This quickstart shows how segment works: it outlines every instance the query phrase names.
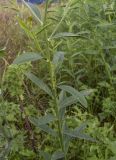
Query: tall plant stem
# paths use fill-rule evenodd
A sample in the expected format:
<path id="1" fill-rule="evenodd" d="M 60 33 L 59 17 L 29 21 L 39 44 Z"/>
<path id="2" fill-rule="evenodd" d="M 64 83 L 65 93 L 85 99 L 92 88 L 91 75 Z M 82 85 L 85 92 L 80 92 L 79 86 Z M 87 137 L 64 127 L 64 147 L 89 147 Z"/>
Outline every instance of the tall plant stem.
<path id="1" fill-rule="evenodd" d="M 0 80 L 0 86 L 1 90 L 0 93 L 1 91 L 0 96 L 0 100 L 3 101 L 3 87 L 4 79 L 7 67 L 8 64 L 9 66 L 9 64 L 6 59 L 3 58 L 4 64 L 3 74 L 1 71 Z"/>
<path id="2" fill-rule="evenodd" d="M 67 160 L 65 152 L 64 143 L 63 138 L 62 127 L 62 123 L 60 119 L 59 109 L 57 97 L 57 87 L 56 80 L 55 69 L 53 68 L 55 68 L 51 61 L 49 62 L 49 66 L 51 81 L 52 87 L 53 97 L 54 105 L 56 114 L 57 120 L 58 131 L 60 144 L 61 148 L 65 155 L 65 160 Z"/>
<path id="3" fill-rule="evenodd" d="M 46 48 L 46 57 L 48 62 L 49 68 L 50 79 L 52 88 L 53 98 L 54 105 L 56 117 L 57 117 L 57 123 L 58 131 L 60 146 L 65 155 L 65 160 L 67 160 L 65 152 L 63 139 L 62 126 L 62 122 L 60 120 L 59 108 L 58 104 L 57 95 L 57 89 L 56 78 L 55 69 L 54 65 L 51 60 L 51 52 L 49 46 L 50 41 L 49 43 L 48 38 L 47 30 L 45 30 L 45 34 Z M 49 0 L 47 0 L 46 3 L 45 11 L 44 20 L 44 25 L 46 25 L 47 15 L 48 4 Z"/>
<path id="4" fill-rule="evenodd" d="M 44 20 L 44 25 L 45 25 L 47 17 L 47 13 L 49 0 L 47 0 L 46 3 L 45 7 Z"/>

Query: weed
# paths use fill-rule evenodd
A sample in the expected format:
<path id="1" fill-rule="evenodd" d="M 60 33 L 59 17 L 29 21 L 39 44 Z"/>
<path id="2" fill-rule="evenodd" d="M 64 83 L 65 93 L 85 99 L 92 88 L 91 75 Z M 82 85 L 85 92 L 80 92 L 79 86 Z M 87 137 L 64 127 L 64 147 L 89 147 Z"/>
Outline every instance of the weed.
<path id="1" fill-rule="evenodd" d="M 1 97 L 1 113 L 5 113 L 6 116 L 0 115 L 1 133 L 1 142 L 3 142 L 1 153 L 2 158 L 14 159 L 18 160 L 23 159 L 57 160 L 55 159 L 76 160 L 100 160 L 115 159 L 114 147 L 115 145 L 115 104 L 116 104 L 115 93 L 116 88 L 115 81 L 115 30 L 115 19 L 116 15 L 115 6 L 115 1 L 99 0 L 94 2 L 90 0 L 83 1 L 69 0 L 62 6 L 56 6 L 49 8 L 49 0 L 47 0 L 44 9 L 23 1 L 24 5 L 20 6 L 20 8 L 25 10 L 25 5 L 31 12 L 27 18 L 20 12 L 16 17 L 17 21 L 21 28 L 21 34 L 26 35 L 26 40 L 27 47 L 19 49 L 18 55 L 10 66 L 7 64 L 2 78 Z M 17 145 L 19 140 L 21 144 Z M 22 49 L 25 52 L 21 53 Z M 4 57 L 3 60 L 7 62 Z M 11 133 L 13 129 L 13 136 Z M 5 153 L 3 150 L 5 147 Z"/>

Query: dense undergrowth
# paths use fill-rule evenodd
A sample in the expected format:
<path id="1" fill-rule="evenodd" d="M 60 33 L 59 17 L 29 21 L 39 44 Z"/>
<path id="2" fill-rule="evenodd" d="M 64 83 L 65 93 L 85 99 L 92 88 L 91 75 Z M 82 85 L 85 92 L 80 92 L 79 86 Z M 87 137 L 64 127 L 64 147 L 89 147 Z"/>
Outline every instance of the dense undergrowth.
<path id="1" fill-rule="evenodd" d="M 4 11 L 4 18 L 1 22 L 1 27 L 3 26 L 4 30 L 0 30 L 0 62 L 2 65 L 1 69 L 0 94 L 0 160 L 55 160 L 59 159 L 70 160 L 116 160 L 116 70 L 116 4 L 115 0 L 68 0 L 65 4 L 51 7 L 48 0 L 44 6 L 39 8 L 25 2 L 23 6 L 18 6 L 13 3 L 8 6 Z M 3 8 L 0 13 L 3 14 Z"/>

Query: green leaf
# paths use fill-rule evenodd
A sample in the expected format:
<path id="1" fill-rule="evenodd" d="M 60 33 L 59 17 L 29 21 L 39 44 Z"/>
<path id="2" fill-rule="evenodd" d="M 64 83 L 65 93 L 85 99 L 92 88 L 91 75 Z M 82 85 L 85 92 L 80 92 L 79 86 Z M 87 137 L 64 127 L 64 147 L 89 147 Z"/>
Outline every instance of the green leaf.
<path id="1" fill-rule="evenodd" d="M 39 34 L 45 30 L 47 30 L 52 24 L 53 23 L 48 23 L 50 24 L 47 24 L 43 26 L 42 25 L 42 29 L 41 27 L 40 30 L 37 29 L 36 35 L 39 36 Z"/>
<path id="2" fill-rule="evenodd" d="M 47 125 L 49 123 L 55 120 L 55 117 L 53 115 L 49 114 L 47 115 L 39 118 L 35 118 L 31 117 L 29 119 L 31 122 L 33 124 L 40 129 L 49 134 L 51 134 L 51 135 L 56 137 L 57 136 L 56 132 Z"/>
<path id="3" fill-rule="evenodd" d="M 63 125 L 63 134 L 64 132 L 63 137 L 64 140 L 63 141 L 65 152 L 66 153 L 67 153 L 69 148 L 70 142 L 72 138 L 64 133 L 70 130 L 69 129 L 66 123 L 66 120 L 65 123 Z"/>
<path id="4" fill-rule="evenodd" d="M 97 25 L 97 27 L 107 28 L 108 27 L 115 27 L 115 24 L 114 23 L 102 22 L 102 23 Z"/>
<path id="5" fill-rule="evenodd" d="M 5 49 L 7 48 L 3 48 L 1 49 L 0 50 L 0 58 L 2 58 L 5 54 Z"/>
<path id="6" fill-rule="evenodd" d="M 34 83 L 41 89 L 46 92 L 46 93 L 52 97 L 52 93 L 50 89 L 43 81 L 43 80 L 40 79 L 33 74 L 31 73 L 26 73 L 25 75 Z"/>
<path id="7" fill-rule="evenodd" d="M 37 127 L 49 134 L 53 135 L 51 136 L 56 136 L 57 135 L 55 131 L 48 126 L 47 124 L 57 119 L 51 114 L 48 114 L 44 116 L 39 118 L 29 117 L 29 119 L 31 122 L 33 124 Z"/>
<path id="8" fill-rule="evenodd" d="M 55 151 L 57 152 L 54 152 L 51 158 L 51 160 L 56 160 L 60 159 L 64 157 L 64 153 L 60 151 Z"/>
<path id="9" fill-rule="evenodd" d="M 56 119 L 54 115 L 50 114 L 48 114 L 39 118 L 30 117 L 29 119 L 33 124 L 37 126 L 38 125 L 42 125 L 47 124 L 55 120 Z"/>
<path id="10" fill-rule="evenodd" d="M 93 56 L 98 54 L 99 53 L 98 50 L 88 50 L 81 52 L 86 55 L 93 55 Z"/>
<path id="11" fill-rule="evenodd" d="M 64 145 L 65 153 L 67 153 L 69 149 L 71 138 L 71 137 L 65 134 L 63 138 L 64 140 Z"/>
<path id="12" fill-rule="evenodd" d="M 53 63 L 56 67 L 56 68 L 62 65 L 64 58 L 64 52 L 59 51 L 55 53 L 53 59 Z"/>
<path id="13" fill-rule="evenodd" d="M 11 147 L 12 147 L 12 141 L 9 141 L 6 145 L 5 143 L 5 148 L 4 149 L 0 154 L 0 160 L 5 160 L 8 155 L 9 155 Z"/>
<path id="14" fill-rule="evenodd" d="M 105 46 L 104 45 L 103 49 L 116 49 L 116 45 L 112 46 L 107 46 L 109 45 Z"/>
<path id="15" fill-rule="evenodd" d="M 57 136 L 57 133 L 51 128 L 47 125 L 39 125 L 41 126 L 37 125 L 39 126 L 35 126 L 47 133 L 55 137 Z"/>
<path id="16" fill-rule="evenodd" d="M 44 160 L 51 160 L 51 155 L 48 153 L 43 151 L 39 151 L 39 152 L 42 158 L 43 156 Z"/>
<path id="17" fill-rule="evenodd" d="M 96 90 L 93 89 L 86 89 L 88 90 L 83 90 L 79 92 L 82 94 L 83 94 L 83 96 L 87 97 L 88 96 Z"/>
<path id="18" fill-rule="evenodd" d="M 43 24 L 43 23 L 41 19 L 41 14 L 38 7 L 36 7 L 38 6 L 28 2 L 26 2 L 23 0 L 23 3 L 29 8 L 31 12 L 34 16 L 40 23 L 42 26 Z"/>
<path id="19" fill-rule="evenodd" d="M 42 56 L 41 55 L 37 53 L 29 52 L 30 53 L 25 53 L 18 56 L 13 62 L 13 64 L 23 64 L 27 62 L 34 61 L 41 59 L 42 59 Z"/>
<path id="20" fill-rule="evenodd" d="M 111 156 L 110 160 L 116 160 L 116 156 L 112 157 Z"/>
<path id="21" fill-rule="evenodd" d="M 60 104 L 66 96 L 65 95 L 65 91 L 61 91 L 59 95 L 58 106 L 60 107 L 59 114 L 60 120 L 63 120 L 64 119 L 65 111 L 65 107 L 61 108 L 61 104 Z"/>
<path id="22" fill-rule="evenodd" d="M 113 153 L 114 154 L 116 155 L 116 141 L 112 142 L 111 141 L 110 148 L 110 149 Z"/>
<path id="23" fill-rule="evenodd" d="M 74 103 L 76 98 L 77 98 L 77 99 L 80 103 L 80 104 L 86 108 L 87 108 L 87 102 L 85 98 L 82 93 L 70 86 L 64 85 L 60 85 L 59 88 L 71 94 L 73 94 L 71 95 L 75 98 L 73 99 L 72 97 L 72 102 L 71 102 L 72 104 L 74 99 Z M 68 99 L 67 100 L 67 104 L 70 103 Z M 65 102 L 65 107 L 66 105 L 66 100 Z M 70 99 L 71 101 L 71 98 Z"/>
<path id="24" fill-rule="evenodd" d="M 73 131 L 65 130 L 64 133 L 65 134 L 71 137 L 72 138 L 76 138 L 88 140 L 94 142 L 95 142 L 95 139 L 86 134 L 83 133 L 83 130 L 86 128 L 87 124 L 85 123 L 83 124 L 79 127 L 76 127 Z"/>
<path id="25" fill-rule="evenodd" d="M 78 101 L 77 97 L 71 96 L 69 97 L 65 97 L 59 104 L 60 107 L 62 108 L 67 107 L 78 102 Z"/>
<path id="26" fill-rule="evenodd" d="M 20 155 L 24 157 L 34 157 L 34 152 L 30 150 L 26 149 L 20 151 Z"/>
<path id="27" fill-rule="evenodd" d="M 65 32 L 59 33 L 53 36 L 52 38 L 61 38 L 74 37 L 79 37 L 85 35 L 85 34 L 89 34 L 89 32 L 87 31 L 84 31 L 76 33 Z"/>
<path id="28" fill-rule="evenodd" d="M 98 160 L 98 156 L 97 158 L 96 155 L 94 155 L 90 157 L 89 160 Z M 102 159 L 101 158 L 101 160 L 102 160 Z"/>
<path id="29" fill-rule="evenodd" d="M 33 33 L 30 29 L 27 23 L 23 21 L 23 20 L 18 18 L 18 22 L 20 26 L 27 35 L 29 37 L 33 39 L 34 39 L 34 37 Z"/>

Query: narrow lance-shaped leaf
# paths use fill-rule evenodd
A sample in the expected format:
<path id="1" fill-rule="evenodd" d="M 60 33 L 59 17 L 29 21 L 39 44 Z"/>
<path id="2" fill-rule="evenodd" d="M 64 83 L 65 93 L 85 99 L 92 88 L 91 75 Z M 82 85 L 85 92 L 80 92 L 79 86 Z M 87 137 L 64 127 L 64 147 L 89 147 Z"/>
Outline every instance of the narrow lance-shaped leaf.
<path id="1" fill-rule="evenodd" d="M 115 27 L 115 23 L 109 23 L 106 21 L 103 22 L 98 24 L 97 27 L 106 28 L 110 28 Z"/>
<path id="2" fill-rule="evenodd" d="M 64 157 L 64 153 L 60 151 L 55 151 L 57 152 L 54 152 L 51 158 L 51 160 L 56 160 L 60 159 Z"/>
<path id="3" fill-rule="evenodd" d="M 39 151 L 40 155 L 40 156 L 44 158 L 44 160 L 51 160 L 51 155 L 48 153 L 43 151 Z"/>
<path id="4" fill-rule="evenodd" d="M 47 125 L 39 125 L 41 126 L 36 126 L 45 132 L 55 137 L 57 136 L 57 133 L 51 128 Z"/>
<path id="5" fill-rule="evenodd" d="M 72 138 L 78 138 L 88 140 L 93 142 L 97 141 L 95 139 L 84 133 L 83 132 L 84 129 L 86 128 L 87 124 L 85 123 L 83 124 L 79 127 L 76 127 L 73 131 L 65 130 L 64 133 L 65 134 L 71 137 Z"/>
<path id="6" fill-rule="evenodd" d="M 28 37 L 34 39 L 34 37 L 33 33 L 30 29 L 27 23 L 25 22 L 24 21 L 24 20 L 18 18 L 18 22 L 20 26 L 27 35 Z"/>
<path id="7" fill-rule="evenodd" d="M 46 93 L 52 97 L 52 93 L 50 89 L 43 81 L 43 80 L 40 79 L 33 74 L 31 73 L 25 73 L 26 76 L 34 83 L 41 89 L 46 92 Z"/>
<path id="8" fill-rule="evenodd" d="M 65 97 L 59 104 L 60 107 L 63 108 L 67 107 L 78 102 L 78 101 L 77 97 L 71 96 L 69 97 Z"/>
<path id="9" fill-rule="evenodd" d="M 48 114 L 42 117 L 38 118 L 31 117 L 29 118 L 30 122 L 40 129 L 47 133 L 53 135 L 51 136 L 56 136 L 57 135 L 55 131 L 46 124 L 48 124 L 53 121 L 56 120 L 55 116 L 51 114 Z"/>
<path id="10" fill-rule="evenodd" d="M 56 68 L 61 66 L 63 62 L 64 58 L 64 52 L 59 51 L 55 53 L 53 59 L 53 64 L 54 64 Z"/>
<path id="11" fill-rule="evenodd" d="M 66 110 L 64 106 L 62 109 L 60 103 L 62 102 L 65 97 L 65 91 L 61 91 L 59 95 L 58 106 L 60 107 L 59 114 L 60 120 L 63 120 L 64 119 L 65 111 Z"/>
<path id="12" fill-rule="evenodd" d="M 47 24 L 43 26 L 41 27 L 43 28 L 39 28 L 41 29 L 36 31 L 36 35 L 39 36 L 39 34 L 45 30 L 47 30 L 52 24 L 53 23 L 48 23 L 50 24 Z"/>
<path id="13" fill-rule="evenodd" d="M 9 155 L 11 147 L 12 147 L 12 141 L 9 141 L 5 146 L 4 150 L 0 153 L 0 160 L 5 160 L 8 155 Z"/>
<path id="14" fill-rule="evenodd" d="M 39 118 L 30 117 L 29 120 L 34 124 L 37 126 L 38 124 L 38 126 L 42 125 L 47 124 L 55 120 L 56 119 L 54 115 L 50 114 L 48 114 Z"/>
<path id="15" fill-rule="evenodd" d="M 40 23 L 42 26 L 43 24 L 43 23 L 41 19 L 41 14 L 37 6 L 31 3 L 27 2 L 26 2 L 23 0 L 22 0 L 25 5 L 29 8 L 31 12 L 34 16 Z"/>
<path id="16" fill-rule="evenodd" d="M 24 53 L 20 55 L 17 57 L 16 58 L 13 62 L 13 64 L 23 64 L 27 62 L 34 61 L 35 61 L 43 58 L 42 57 L 41 55 L 37 53 L 30 52 L 28 53 Z"/>
<path id="17" fill-rule="evenodd" d="M 85 98 L 82 93 L 81 93 L 77 90 L 70 86 L 64 85 L 60 85 L 59 88 L 71 94 L 73 94 L 71 95 L 75 98 L 77 98 L 77 99 L 80 103 L 80 104 L 86 108 L 87 108 L 87 102 Z"/>
<path id="18" fill-rule="evenodd" d="M 72 138 L 64 133 L 66 132 L 64 131 L 69 131 L 69 129 L 66 123 L 66 121 L 63 125 L 63 131 L 64 135 L 63 133 L 64 145 L 65 153 L 67 153 L 69 148 L 70 142 Z"/>
<path id="19" fill-rule="evenodd" d="M 83 32 L 74 33 L 66 32 L 58 33 L 51 38 L 61 38 L 74 37 L 78 37 L 83 36 L 90 33 L 91 32 L 85 31 L 81 31 Z"/>
<path id="20" fill-rule="evenodd" d="M 104 46 L 103 49 L 116 49 L 116 45 L 110 46 L 106 45 L 108 46 Z"/>
<path id="21" fill-rule="evenodd" d="M 115 155 L 114 157 L 112 157 L 108 160 L 116 160 L 116 159 Z"/>
<path id="22" fill-rule="evenodd" d="M 95 89 L 86 89 L 88 90 L 83 90 L 79 92 L 82 94 L 83 94 L 83 96 L 87 97 L 88 96 L 95 91 L 93 90 Z"/>
<path id="23" fill-rule="evenodd" d="M 114 142 L 111 142 L 109 146 L 114 155 L 116 155 L 116 141 L 112 141 Z"/>

